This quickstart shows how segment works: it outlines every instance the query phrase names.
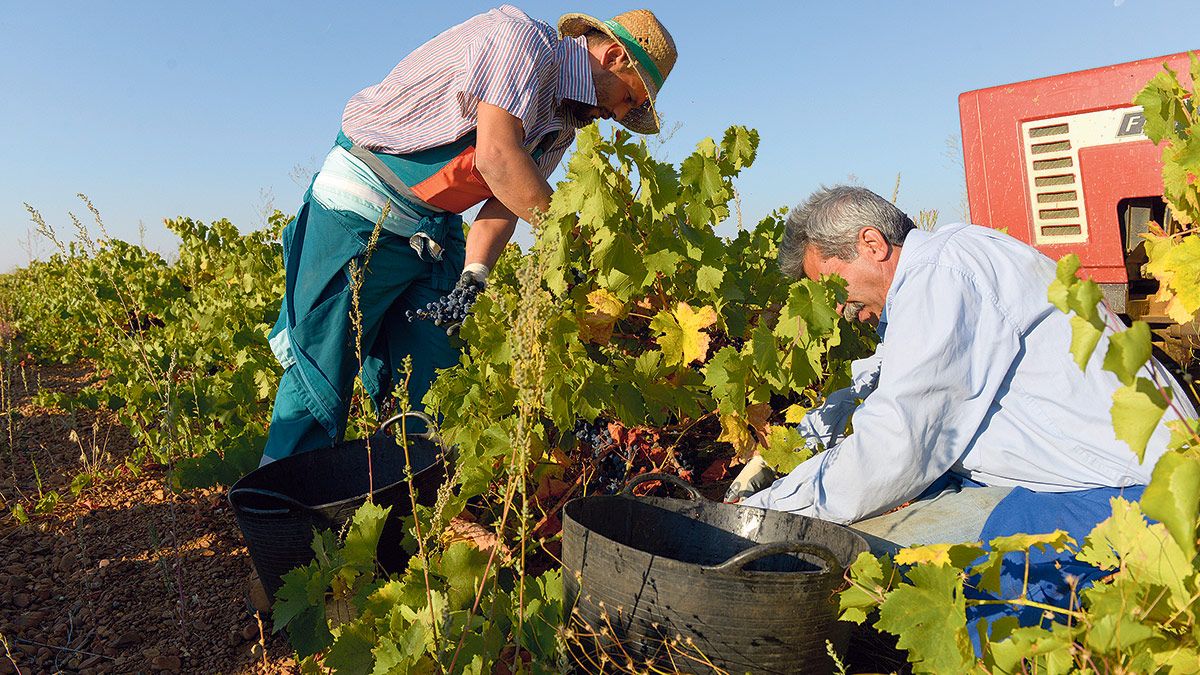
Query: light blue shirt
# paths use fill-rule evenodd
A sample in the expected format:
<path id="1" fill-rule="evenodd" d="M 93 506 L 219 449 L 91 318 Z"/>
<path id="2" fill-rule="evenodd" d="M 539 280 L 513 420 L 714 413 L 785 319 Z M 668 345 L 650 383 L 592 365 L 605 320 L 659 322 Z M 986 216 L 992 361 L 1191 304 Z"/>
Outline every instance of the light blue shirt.
<path id="1" fill-rule="evenodd" d="M 877 515 L 912 499 L 948 470 L 989 486 L 1022 486 L 1041 493 L 1146 484 L 1156 460 L 1165 452 L 1170 433 L 1164 423 L 1176 416 L 1169 410 L 1152 435 L 1142 464 L 1114 431 L 1110 414 L 1113 393 L 1121 384 L 1115 375 L 1101 369 L 1111 330 L 1106 330 L 1083 373 L 1070 357 L 1070 318 L 1049 304 L 1046 292 L 1055 275 L 1056 264 L 1024 243 L 991 229 L 955 223 L 931 232 L 916 230 L 907 235 L 879 325 L 882 340 L 874 356 L 856 364 L 853 389 L 837 392 L 800 427 L 807 438 L 833 447 L 806 461 L 770 487 L 746 499 L 745 505 L 788 511 L 846 524 Z M 1151 369 L 1174 389 L 1176 405 L 1191 419 L 1196 414 L 1175 381 L 1153 360 L 1140 373 L 1149 378 Z M 853 409 L 853 433 L 842 440 L 836 437 Z"/>

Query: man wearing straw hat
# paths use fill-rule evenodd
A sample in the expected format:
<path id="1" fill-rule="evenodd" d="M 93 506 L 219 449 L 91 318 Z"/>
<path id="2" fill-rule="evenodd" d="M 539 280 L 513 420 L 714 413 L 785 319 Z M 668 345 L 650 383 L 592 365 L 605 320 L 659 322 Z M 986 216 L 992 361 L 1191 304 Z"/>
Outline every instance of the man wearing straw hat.
<path id="1" fill-rule="evenodd" d="M 632 10 L 605 22 L 584 14 L 565 14 L 556 29 L 507 4 L 448 29 L 408 54 L 382 81 L 357 93 L 346 106 L 337 140 L 305 196 L 302 208 L 283 233 L 286 284 L 280 317 L 269 339 L 283 370 L 262 463 L 335 443 L 344 435 L 354 376 L 360 372 L 368 393 L 378 402 L 396 380 L 403 358 L 411 355 L 413 370 L 407 384 L 409 399 L 417 409 L 437 369 L 452 366 L 458 355 L 444 327 L 406 319 L 406 312 L 439 306 L 455 287 L 477 293 L 513 232 L 517 218 L 531 221 L 549 205 L 552 189 L 547 180 L 573 141 L 576 130 L 598 118 L 615 119 L 632 131 L 651 135 L 660 129 L 654 100 L 678 57 L 672 38 L 650 10 Z M 483 203 L 465 238 L 460 212 Z M 362 315 L 357 327 L 351 313 Z"/>

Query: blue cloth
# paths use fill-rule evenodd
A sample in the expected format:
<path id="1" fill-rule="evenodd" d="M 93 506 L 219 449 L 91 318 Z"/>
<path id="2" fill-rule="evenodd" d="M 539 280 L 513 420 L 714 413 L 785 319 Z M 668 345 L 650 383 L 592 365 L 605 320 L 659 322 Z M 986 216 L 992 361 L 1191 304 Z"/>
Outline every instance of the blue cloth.
<path id="1" fill-rule="evenodd" d="M 981 538 L 985 543 L 997 537 L 1023 533 L 1046 533 L 1064 529 L 1080 547 L 1085 538 L 1097 524 L 1111 516 L 1111 500 L 1117 496 L 1133 502 L 1141 499 L 1144 485 L 1124 488 L 1100 488 L 1067 493 L 1040 493 L 1017 487 L 998 504 L 984 525 Z M 1075 560 L 1071 552 L 1059 552 L 1037 550 L 1029 554 L 1029 574 L 1028 599 L 1066 609 L 1070 607 L 1072 590 L 1067 577 L 1076 578 L 1076 594 L 1111 572 Z M 990 623 L 1004 616 L 1016 616 L 1022 626 L 1038 625 L 1045 621 L 1044 612 L 1035 608 L 1015 608 L 1004 604 L 968 608 L 967 613 L 969 631 L 977 656 L 980 652 L 979 623 L 984 618 Z M 1001 563 L 1000 598 L 1010 599 L 1020 596 L 1025 576 L 1025 554 L 1011 552 Z M 976 578 L 967 585 L 966 597 L 976 599 L 993 599 L 997 597 L 973 587 Z"/>
<path id="2" fill-rule="evenodd" d="M 405 310 L 416 309 L 450 292 L 464 265 L 465 243 L 461 227 L 448 231 L 441 262 L 422 259 L 404 236 L 382 231 L 365 271 L 358 299 L 362 320 L 362 363 L 355 350 L 350 279 L 351 263 L 362 267 L 375 222 L 351 211 L 328 209 L 308 193 L 301 210 L 283 232 L 286 285 L 280 316 L 270 338 L 273 351 L 285 369 L 277 392 L 263 463 L 335 443 L 344 436 L 354 377 L 360 372 L 367 392 L 378 403 L 398 380 L 398 371 L 405 355 L 413 357 L 413 370 L 408 389 L 410 403 L 417 409 L 437 370 L 456 363 L 457 352 L 443 329 L 426 322 L 406 322 Z"/>
<path id="3" fill-rule="evenodd" d="M 1036 492 L 1070 492 L 1094 488 L 1145 485 L 1158 458 L 1165 451 L 1170 434 L 1165 417 L 1151 436 L 1143 464 L 1113 432 L 1110 414 L 1113 392 L 1122 385 L 1114 374 L 1101 368 L 1112 330 L 1105 330 L 1084 373 L 1070 357 L 1071 319 L 1048 303 L 1046 291 L 1055 277 L 1056 264 L 1028 245 L 995 230 L 956 223 L 931 232 L 915 230 L 907 234 L 888 293 L 880 326 L 881 340 L 875 358 L 861 370 L 877 372 L 877 381 L 853 414 L 854 433 L 809 460 L 743 504 L 797 513 L 845 524 L 867 519 L 915 498 L 947 471 L 992 487 L 1023 487 Z M 1170 382 L 1185 414 L 1195 416 L 1186 398 L 1162 366 L 1152 360 L 1147 365 L 1164 382 Z M 856 374 L 856 385 L 870 378 Z"/>

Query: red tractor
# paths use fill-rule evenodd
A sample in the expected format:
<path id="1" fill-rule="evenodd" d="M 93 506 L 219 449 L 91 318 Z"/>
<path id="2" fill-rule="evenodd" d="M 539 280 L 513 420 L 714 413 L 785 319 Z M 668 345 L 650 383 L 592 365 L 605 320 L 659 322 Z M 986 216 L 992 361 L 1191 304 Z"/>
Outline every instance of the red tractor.
<path id="1" fill-rule="evenodd" d="M 1170 229 L 1172 216 L 1162 200 L 1161 151 L 1142 134 L 1144 115 L 1132 99 L 1165 64 L 1185 77 L 1188 70 L 1188 53 L 1165 56 L 961 93 L 959 100 L 966 183 L 972 223 L 1003 229 L 1055 259 L 1072 252 L 1080 256 L 1082 273 L 1099 284 L 1109 307 L 1128 318 L 1149 322 L 1165 354 L 1180 365 L 1186 363 L 1198 332 L 1195 325 L 1179 326 L 1170 321 L 1152 299 L 1158 284 L 1141 271 L 1146 259 L 1140 236 L 1152 221 Z"/>

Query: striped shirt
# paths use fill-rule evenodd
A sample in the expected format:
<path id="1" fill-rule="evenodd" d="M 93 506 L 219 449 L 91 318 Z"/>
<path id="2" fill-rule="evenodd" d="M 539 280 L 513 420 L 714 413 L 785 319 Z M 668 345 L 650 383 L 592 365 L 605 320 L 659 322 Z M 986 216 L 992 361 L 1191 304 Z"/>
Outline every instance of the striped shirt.
<path id="1" fill-rule="evenodd" d="M 596 100 L 586 43 L 582 37 L 561 39 L 550 25 L 533 19 L 512 5 L 503 5 L 446 30 L 405 57 L 383 81 L 360 91 L 347 103 L 342 120 L 343 132 L 357 144 L 374 151 L 395 154 L 410 153 L 450 144 L 477 128 L 477 103 L 482 100 L 505 110 L 520 120 L 525 131 L 525 147 L 531 151 L 544 141 L 543 152 L 537 162 L 543 176 L 549 177 L 574 139 L 575 131 L 587 123 L 574 117 L 563 105 L 564 98 L 595 106 Z"/>

